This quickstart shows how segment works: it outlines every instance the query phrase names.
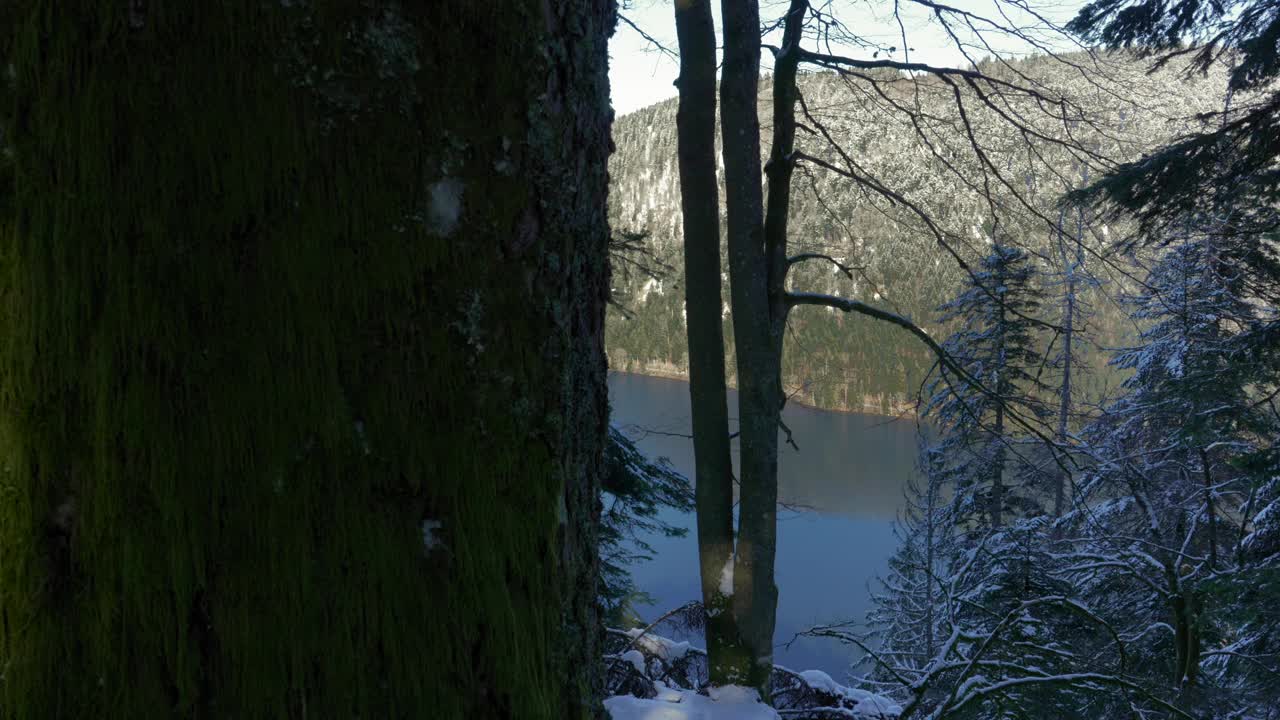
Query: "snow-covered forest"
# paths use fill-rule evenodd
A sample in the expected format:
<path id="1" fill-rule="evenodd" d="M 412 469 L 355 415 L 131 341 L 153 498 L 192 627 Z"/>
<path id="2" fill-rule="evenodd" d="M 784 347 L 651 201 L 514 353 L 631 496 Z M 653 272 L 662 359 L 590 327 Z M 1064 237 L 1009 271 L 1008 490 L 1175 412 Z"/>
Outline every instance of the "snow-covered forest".
<path id="1" fill-rule="evenodd" d="M 1041 17 L 1031 27 L 932 5 L 942 26 L 978 36 L 1012 34 L 1034 44 L 1032 27 L 1103 44 L 1005 57 L 985 53 L 957 71 L 915 64 L 867 40 L 868 57 L 852 59 L 829 47 L 866 39 L 829 4 L 794 2 L 760 15 L 783 37 L 764 44 L 774 66 L 757 84 L 762 141 L 738 150 L 761 159 L 766 189 L 764 265 L 784 304 L 775 316 L 778 397 L 830 407 L 915 416 L 922 427 L 919 457 L 896 527 L 897 547 L 865 617 L 811 627 L 804 635 L 857 647 L 862 657 L 843 678 L 776 667 L 768 679 L 716 669 L 717 660 L 662 639 L 660 626 L 696 625 L 721 602 L 738 612 L 739 592 L 760 592 L 724 574 L 742 568 L 741 547 L 757 531 L 741 519 L 733 558 L 704 565 L 704 600 L 611 643 L 609 689 L 648 700 L 610 701 L 616 719 L 693 710 L 688 693 L 747 678 L 783 717 L 952 718 L 1279 718 L 1280 470 L 1273 447 L 1280 430 L 1280 367 L 1275 363 L 1280 279 L 1275 233 L 1277 29 L 1280 19 L 1266 3 L 1238 3 L 1198 15 L 1190 4 L 1094 3 L 1063 28 Z M 721 133 L 703 153 L 726 200 L 712 206 L 720 232 L 692 237 L 688 126 L 696 98 L 683 78 L 696 67 L 682 55 L 680 97 L 624 116 L 616 123 L 609 218 L 625 257 L 617 262 L 606 347 L 614 369 L 687 378 L 698 357 L 693 316 L 698 278 L 724 288 L 706 322 L 723 326 L 725 383 L 750 385 L 739 363 L 742 301 L 734 241 L 732 148 Z M 719 276 L 692 267 L 694 239 L 722 256 Z M 690 10 L 678 42 L 686 54 L 711 17 Z M 806 304 L 828 311 L 789 315 L 786 310 Z M 732 111 L 722 78 L 720 114 Z M 727 75 L 732 26 L 724 26 Z M 777 246 L 785 266 L 769 265 Z"/>
<path id="2" fill-rule="evenodd" d="M 1062 193 L 1090 181 L 1088 167 L 1048 139 L 1008 137 L 1012 131 L 974 97 L 975 131 L 1024 194 L 1027 205 L 990 211 L 980 187 L 971 186 L 981 161 L 961 148 L 948 148 L 940 158 L 929 150 L 929 142 L 958 143 L 954 132 L 941 126 L 922 138 L 907 115 L 896 111 L 870 87 L 853 86 L 833 71 L 814 70 L 797 78 L 809 112 L 870 172 L 892 186 L 909 190 L 914 201 L 954 238 L 967 263 L 981 259 L 996 227 L 1033 252 L 1033 261 L 1046 277 L 1062 276 L 1070 264 L 1093 260 L 1076 293 L 1093 306 L 1091 341 L 1077 348 L 1088 369 L 1076 384 L 1097 394 L 1123 377 L 1108 370 L 1106 353 L 1097 349 L 1124 343 L 1133 328 L 1093 279 L 1126 288 L 1129 270 L 1095 258 L 1132 230 L 1127 219 L 1059 208 Z M 616 305 L 610 308 L 605 337 L 612 369 L 687 378 L 680 206 L 675 125 L 676 99 L 623 115 L 613 125 L 617 150 L 610 158 L 610 222 L 615 232 L 644 233 L 646 246 L 668 271 L 657 277 L 616 262 L 612 281 Z M 796 182 L 790 210 L 797 250 L 830 255 L 857 271 L 847 274 L 831 264 L 795 268 L 793 287 L 819 293 L 852 293 L 891 308 L 941 336 L 948 330 L 936 310 L 960 285 L 966 271 L 939 251 L 908 209 L 849 191 L 847 178 L 817 170 Z M 1179 134 L 1204 128 L 1207 121 L 1196 113 L 1221 110 L 1227 85 L 1224 65 L 1188 76 L 1174 66 L 1149 75 L 1145 63 L 1125 55 L 1093 59 L 1081 53 L 1062 63 L 1041 55 L 1008 61 L 979 60 L 982 72 L 1014 78 L 1020 72 L 1078 102 L 1093 124 L 1082 122 L 1080 131 L 1090 146 L 1116 160 L 1136 158 Z M 920 385 L 933 361 L 928 351 L 892 327 L 853 320 L 833 311 L 792 318 L 783 380 L 790 395 L 819 407 L 889 414 L 913 409 Z M 953 114 L 949 95 L 922 78 L 919 100 L 933 116 Z M 828 142 L 802 134 L 797 138 L 819 155 L 838 157 Z M 900 81 L 885 84 L 885 92 L 912 98 L 918 90 Z M 1098 80 L 1080 72 L 1078 64 L 1094 62 Z M 770 75 L 761 78 L 761 103 L 768 101 Z M 1061 228 L 1064 238 L 1045 228 L 1045 217 Z M 729 333 L 731 307 L 722 308 Z M 1117 86 L 1125 87 L 1125 100 L 1116 99 Z"/>

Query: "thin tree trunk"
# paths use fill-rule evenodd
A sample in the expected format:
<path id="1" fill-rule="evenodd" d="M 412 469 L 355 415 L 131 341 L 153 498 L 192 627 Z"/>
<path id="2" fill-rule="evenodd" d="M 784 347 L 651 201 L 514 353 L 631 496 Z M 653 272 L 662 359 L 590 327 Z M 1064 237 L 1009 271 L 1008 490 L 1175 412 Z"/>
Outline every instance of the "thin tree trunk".
<path id="1" fill-rule="evenodd" d="M 1200 659 L 1199 603 L 1193 590 L 1182 582 L 1179 566 L 1183 556 L 1179 553 L 1163 563 L 1174 632 L 1174 687 L 1189 689 L 1196 684 Z M 1183 536 L 1187 528 L 1186 513 L 1181 513 L 1177 520 L 1175 537 Z M 1161 540 L 1156 534 L 1157 543 Z"/>
<path id="2" fill-rule="evenodd" d="M 1235 553 L 1237 569 L 1243 569 L 1246 562 L 1243 544 L 1247 536 L 1249 525 L 1253 516 L 1253 509 L 1257 495 L 1258 486 L 1255 480 L 1251 485 L 1249 495 L 1244 507 L 1244 511 L 1241 516 L 1237 537 Z"/>
<path id="3" fill-rule="evenodd" d="M 1216 511 L 1212 487 L 1212 477 L 1208 453 L 1201 447 L 1199 453 L 1202 465 L 1204 499 L 1207 516 L 1207 527 L 1209 547 L 1209 558 L 1210 572 L 1216 572 L 1218 565 L 1218 533 Z"/>
<path id="4" fill-rule="evenodd" d="M 933 658 L 935 651 L 934 622 L 935 600 L 934 590 L 936 526 L 937 522 L 936 508 L 937 498 L 937 483 L 931 472 L 928 483 L 926 510 L 927 514 L 926 553 L 925 565 L 926 601 L 925 626 L 926 634 L 926 648 L 925 659 Z"/>
<path id="5" fill-rule="evenodd" d="M 730 596 L 720 590 L 726 568 L 732 569 L 734 549 L 732 462 L 729 437 L 721 308 L 721 269 L 718 190 L 715 151 L 716 58 L 714 24 L 709 0 L 679 0 L 674 7 L 680 53 L 679 108 L 677 115 L 678 152 L 684 237 L 686 314 L 695 468 L 697 523 L 702 599 L 707 612 L 706 639 L 711 684 L 720 685 L 734 681 L 736 668 L 744 667 Z"/>
<path id="6" fill-rule="evenodd" d="M 1003 524 L 1003 513 L 1005 501 L 1004 471 L 1006 462 L 1006 451 L 1004 433 L 1004 406 L 1002 402 L 997 405 L 994 428 L 996 447 L 992 470 L 992 494 L 990 508 L 992 528 L 1000 528 Z"/>
<path id="7" fill-rule="evenodd" d="M 777 452 L 778 416 L 780 403 L 779 360 L 772 337 L 769 296 L 769 271 L 764 244 L 760 154 L 760 134 L 757 107 L 760 47 L 758 6 L 755 0 L 723 0 L 724 54 L 721 87 L 721 121 L 725 171 L 728 247 L 735 344 L 739 383 L 740 469 L 739 529 L 734 576 L 734 606 L 741 636 L 752 663 L 743 669 L 740 681 L 768 693 L 777 592 L 773 577 L 776 548 Z"/>
<path id="8" fill-rule="evenodd" d="M 1068 425 L 1072 394 L 1073 347 L 1076 292 L 1075 264 L 1067 255 L 1060 217 L 1058 232 L 1059 245 L 1066 276 L 1065 305 L 1063 312 L 1063 373 L 1061 386 L 1057 434 L 1057 441 L 1061 446 L 1066 447 L 1068 438 Z M 1061 517 L 1065 506 L 1065 486 L 1070 477 L 1066 468 L 1060 468 L 1056 476 L 1054 491 L 1054 517 Z"/>
<path id="9" fill-rule="evenodd" d="M 1175 645 L 1175 686 L 1188 689 L 1196 686 L 1201 650 L 1198 617 L 1199 611 L 1198 602 L 1194 594 L 1189 588 L 1184 588 L 1176 579 L 1170 582 L 1173 590 L 1170 600 L 1174 623 Z M 1177 568 L 1171 568 L 1166 571 L 1176 576 Z"/>
<path id="10" fill-rule="evenodd" d="M 771 327 L 780 369 L 782 354 L 782 339 L 785 332 L 788 308 L 785 296 L 785 284 L 789 265 L 787 259 L 789 202 L 794 163 L 791 157 L 796 130 L 795 107 L 798 96 L 796 80 L 804 19 L 809 0 L 791 0 L 785 22 L 781 49 L 775 59 L 772 112 L 773 123 L 770 156 L 765 168 L 768 184 L 767 206 L 764 227 Z"/>
<path id="11" fill-rule="evenodd" d="M 1063 323 L 1064 360 L 1063 377 L 1060 398 L 1057 439 L 1062 447 L 1069 447 L 1068 429 L 1072 402 L 1072 391 L 1074 357 L 1075 321 L 1077 313 L 1078 273 L 1084 262 L 1083 250 L 1085 226 L 1083 207 L 1077 207 L 1074 259 L 1068 255 L 1062 226 L 1063 214 L 1059 216 L 1058 235 L 1060 254 L 1067 277 Z M 1054 492 L 1054 517 L 1061 517 L 1066 507 L 1066 485 L 1071 482 L 1070 472 L 1062 467 L 1057 475 Z M 1083 172 L 1082 183 L 1087 185 L 1089 175 L 1087 165 Z"/>
<path id="12" fill-rule="evenodd" d="M 1006 350 L 1005 332 L 1007 317 L 1003 294 L 1000 300 L 999 311 L 996 356 L 998 360 L 997 374 L 993 385 L 1000 399 L 997 403 L 993 432 L 996 445 L 991 476 L 990 520 L 993 528 L 1000 528 L 1003 523 L 1003 513 L 1005 501 L 1004 473 L 1006 461 L 1005 432 L 1005 410 L 1004 399 L 1009 397 L 1011 393 L 1004 369 Z M 1002 277 L 1000 285 L 1004 285 Z"/>

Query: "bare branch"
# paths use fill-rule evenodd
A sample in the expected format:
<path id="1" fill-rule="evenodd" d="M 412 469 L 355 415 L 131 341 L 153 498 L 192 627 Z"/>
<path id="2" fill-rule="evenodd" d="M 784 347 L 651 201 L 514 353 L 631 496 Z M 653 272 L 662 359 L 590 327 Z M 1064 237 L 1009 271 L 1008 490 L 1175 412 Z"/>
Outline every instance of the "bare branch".
<path id="1" fill-rule="evenodd" d="M 620 11 L 616 15 L 619 20 L 638 34 L 657 51 L 673 60 L 679 61 L 678 54 L 638 26 L 638 25 Z"/>
<path id="2" fill-rule="evenodd" d="M 847 277 L 852 280 L 854 271 L 864 269 L 849 266 L 834 258 L 828 255 L 819 253 L 802 253 L 789 257 L 787 262 L 789 266 L 794 265 L 807 260 L 824 260 L 834 265 Z"/>

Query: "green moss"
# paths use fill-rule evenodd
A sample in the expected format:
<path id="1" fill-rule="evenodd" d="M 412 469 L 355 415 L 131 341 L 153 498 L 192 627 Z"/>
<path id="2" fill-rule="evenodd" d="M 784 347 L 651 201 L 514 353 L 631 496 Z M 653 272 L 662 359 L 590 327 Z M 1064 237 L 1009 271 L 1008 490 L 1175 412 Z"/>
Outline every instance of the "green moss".
<path id="1" fill-rule="evenodd" d="M 2 128 L 15 160 L 0 166 L 0 573 L 0 716 L 7 718 L 94 717 L 564 717 L 593 690 L 591 671 L 570 665 L 595 646 L 589 638 L 560 649 L 562 627 L 592 632 L 579 596 L 591 597 L 590 525 L 556 530 L 564 495 L 578 520 L 593 501 L 603 426 L 603 359 L 588 319 L 602 313 L 604 142 L 597 126 L 564 133 L 562 110 L 525 112 L 568 56 L 545 58 L 541 4 L 264 3 L 82 2 L 72 23 L 63 4 L 25 0 L 0 13 L 0 60 L 16 69 Z M 429 232 L 423 216 L 429 186 L 447 174 L 463 185 L 463 225 L 445 238 Z M 600 156 L 575 207 L 553 196 L 584 152 Z M 439 522 L 439 547 L 424 547 L 423 521 Z M 572 92 L 602 95 L 600 69 Z M 539 198 L 539 233 L 517 231 Z M 552 273 L 543 261 L 551 252 L 576 264 Z M 500 152 L 524 172 L 494 173 Z M 603 34 L 603 12 L 578 32 Z M 513 253 L 511 238 L 527 235 L 532 245 Z M 540 147 L 502 141 L 540 137 Z"/>

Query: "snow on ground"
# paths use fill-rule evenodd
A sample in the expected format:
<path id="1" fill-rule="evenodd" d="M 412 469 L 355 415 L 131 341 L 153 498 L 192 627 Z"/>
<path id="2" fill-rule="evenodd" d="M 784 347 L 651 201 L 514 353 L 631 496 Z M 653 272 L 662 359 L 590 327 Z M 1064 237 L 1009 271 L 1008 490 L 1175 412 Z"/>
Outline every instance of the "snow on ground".
<path id="1" fill-rule="evenodd" d="M 846 687 L 836 683 L 830 675 L 820 670 L 808 670 L 798 673 L 811 688 L 828 694 L 853 701 L 853 717 L 870 719 L 895 718 L 901 714 L 902 708 L 885 697 L 859 689 Z"/>
<path id="2" fill-rule="evenodd" d="M 671 687 L 656 681 L 657 696 L 649 700 L 626 695 L 614 696 L 605 700 L 604 705 L 613 720 L 781 720 L 776 710 L 761 702 L 755 689 L 732 686 L 710 688 L 709 695 Z M 901 714 L 901 707 L 881 696 L 858 689 L 841 686 L 823 671 L 810 670 L 799 673 L 811 687 L 834 696 L 851 700 L 854 704 L 851 709 L 827 708 L 828 711 L 846 713 L 851 720 L 893 720 Z"/>
<path id="3" fill-rule="evenodd" d="M 710 696 L 704 696 L 692 691 L 686 691 L 660 686 L 657 697 L 650 699 L 643 699 L 630 696 L 618 696 L 607 699 L 604 704 L 613 720 L 779 720 L 779 715 L 770 707 L 760 702 L 755 690 L 736 686 L 729 686 L 710 689 Z"/>
<path id="4" fill-rule="evenodd" d="M 710 687 L 704 695 L 694 688 L 706 681 L 705 654 L 685 641 L 678 642 L 637 629 L 609 631 L 611 639 L 622 644 L 609 656 L 611 685 L 626 693 L 607 698 L 604 703 L 613 720 L 781 720 L 780 713 L 760 700 L 755 690 L 736 686 Z M 828 673 L 817 670 L 797 672 L 775 665 L 773 682 L 780 708 L 790 716 L 807 710 L 819 712 L 824 717 L 839 717 L 851 720 L 898 720 L 903 708 L 887 698 L 864 690 L 839 685 Z"/>

